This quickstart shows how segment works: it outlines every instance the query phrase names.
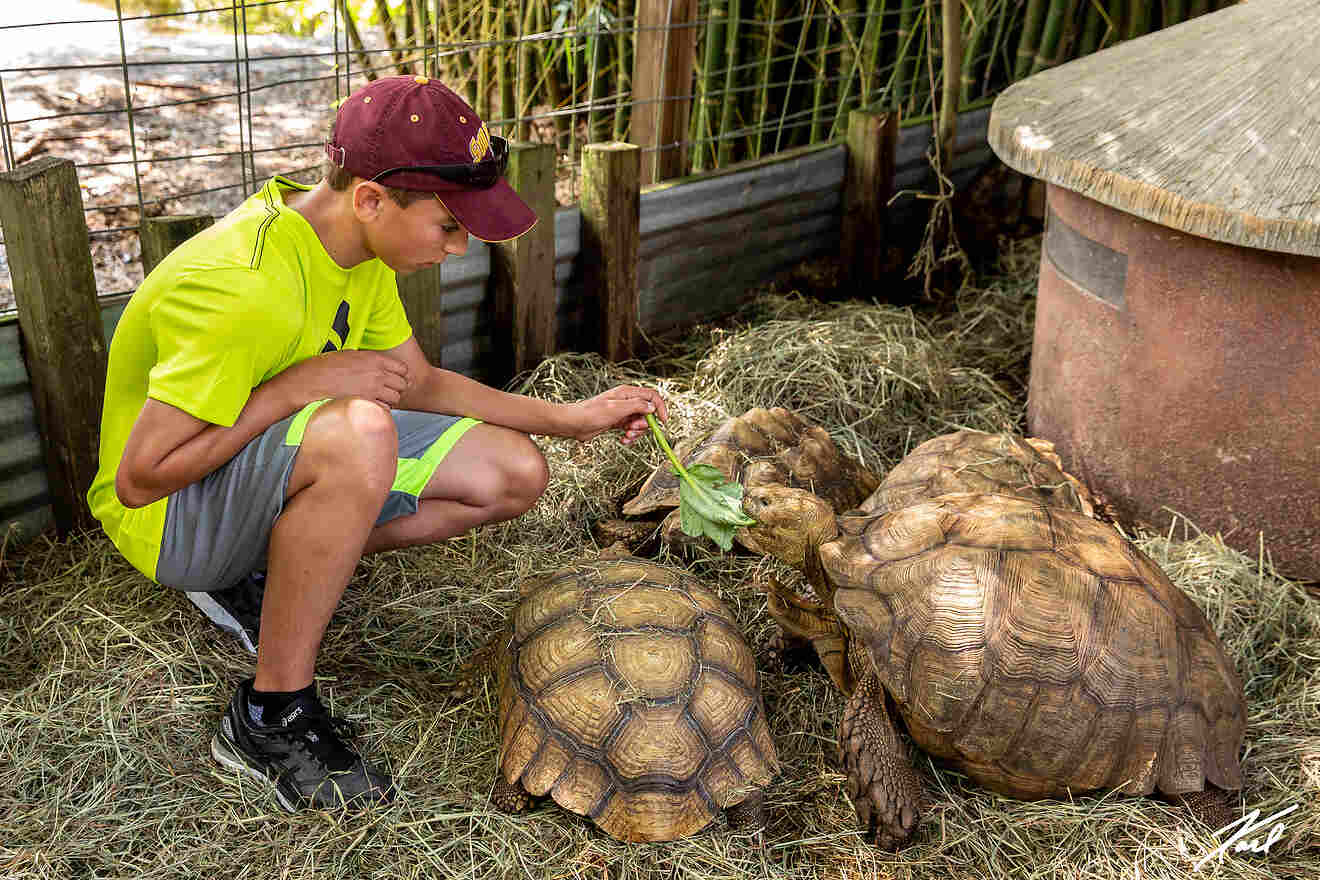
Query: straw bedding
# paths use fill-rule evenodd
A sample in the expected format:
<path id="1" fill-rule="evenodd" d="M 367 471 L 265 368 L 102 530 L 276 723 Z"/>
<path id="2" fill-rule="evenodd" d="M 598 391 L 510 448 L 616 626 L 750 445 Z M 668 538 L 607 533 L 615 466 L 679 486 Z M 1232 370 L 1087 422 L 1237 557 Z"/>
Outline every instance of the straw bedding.
<path id="1" fill-rule="evenodd" d="M 1182 878 L 1217 842 L 1185 812 L 1157 800 L 1108 796 L 1025 803 L 991 795 L 918 755 L 928 794 L 914 845 L 896 854 L 879 853 L 860 837 L 832 751 L 842 700 L 820 669 L 795 665 L 763 669 L 765 700 L 783 767 L 768 793 L 769 824 L 760 834 L 734 834 L 720 821 L 694 838 L 661 845 L 624 845 L 548 803 L 519 818 L 500 815 L 486 801 L 494 776 L 494 706 L 489 687 L 460 702 L 446 695 L 446 685 L 514 605 L 518 579 L 568 563 L 593 551 L 592 523 L 613 515 L 660 457 L 649 441 L 628 448 L 604 437 L 590 444 L 543 440 L 553 475 L 546 497 L 525 517 L 429 548 L 382 554 L 364 561 L 328 631 L 319 667 L 319 688 L 331 709 L 363 721 L 365 751 L 388 764 L 406 795 L 390 810 L 359 818 L 319 813 L 284 816 L 261 787 L 217 768 L 208 756 L 208 742 L 223 706 L 252 662 L 177 594 L 153 586 L 123 563 L 105 539 L 90 534 L 0 548 L 0 877 L 449 877 L 657 878 L 661 877 Z M 933 316 L 888 306 L 819 303 L 767 293 L 733 322 L 696 329 L 645 364 L 610 365 L 585 355 L 558 355 L 521 380 L 523 390 L 549 399 L 574 400 L 625 380 L 656 384 L 670 401 L 670 436 L 680 439 L 754 405 L 790 405 L 830 429 L 838 442 L 881 473 L 919 442 L 954 428 L 1021 429 L 1035 255 L 1018 247 L 1000 277 L 962 294 L 952 310 Z M 1208 613 L 1245 680 L 1249 708 L 1243 805 L 1265 817 L 1298 803 L 1267 853 L 1231 852 L 1201 868 L 1207 878 L 1320 877 L 1319 820 L 1313 806 L 1320 789 L 1320 604 L 1269 567 L 1267 547 L 1248 558 L 1180 520 L 1168 534 L 1134 534 L 1137 541 Z M 772 560 L 709 552 L 667 560 L 693 569 L 724 597 L 759 647 L 772 632 L 758 581 L 794 576 Z"/>

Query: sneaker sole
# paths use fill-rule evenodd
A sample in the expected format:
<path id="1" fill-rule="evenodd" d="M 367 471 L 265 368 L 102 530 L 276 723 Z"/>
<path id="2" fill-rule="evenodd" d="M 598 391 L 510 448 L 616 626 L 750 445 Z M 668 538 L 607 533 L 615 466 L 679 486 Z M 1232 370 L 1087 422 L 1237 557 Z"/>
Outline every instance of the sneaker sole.
<path id="1" fill-rule="evenodd" d="M 227 770 L 241 773 L 263 784 L 272 790 L 279 804 L 287 813 L 299 813 L 299 808 L 288 800 L 285 795 L 264 770 L 253 766 L 244 759 L 241 753 L 226 734 L 225 727 L 230 721 L 226 717 L 222 722 L 221 730 L 214 735 L 211 744 L 211 753 L 214 760 Z"/>
<path id="2" fill-rule="evenodd" d="M 198 592 L 188 591 L 184 593 L 186 598 L 202 611 L 205 616 L 220 628 L 236 637 L 247 651 L 254 656 L 257 654 L 257 647 L 239 622 L 206 592 Z"/>

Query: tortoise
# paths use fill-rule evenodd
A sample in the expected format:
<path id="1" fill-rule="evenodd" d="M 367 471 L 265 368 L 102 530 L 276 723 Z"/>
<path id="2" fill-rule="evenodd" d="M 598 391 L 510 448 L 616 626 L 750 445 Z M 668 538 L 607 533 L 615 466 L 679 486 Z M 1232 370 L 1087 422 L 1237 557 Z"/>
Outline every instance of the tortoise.
<path id="1" fill-rule="evenodd" d="M 534 798 L 548 795 L 564 809 L 588 817 L 613 838 L 626 841 L 666 841 L 695 834 L 726 809 L 731 826 L 753 828 L 763 824 L 763 790 L 777 770 L 777 754 L 767 723 L 754 656 L 729 610 L 711 590 L 683 571 L 608 551 L 597 561 L 585 562 L 521 585 L 522 598 L 494 649 L 499 699 L 499 765 L 492 801 L 499 809 L 517 813 L 530 807 Z"/>
<path id="2" fill-rule="evenodd" d="M 1082 483 L 1064 470 L 1051 442 L 1040 438 L 1026 438 L 1006 433 L 997 434 L 964 430 L 935 437 L 917 446 L 892 469 L 874 492 L 859 505 L 858 510 L 866 514 L 881 514 L 913 503 L 953 492 L 973 492 L 1015 495 L 1056 507 L 1078 511 L 1089 516 L 1095 516 L 1094 498 Z"/>
<path id="3" fill-rule="evenodd" d="M 841 452 L 825 430 L 786 409 L 757 407 L 726 421 L 704 437 L 680 443 L 674 452 L 685 467 L 701 462 L 718 468 L 727 478 L 744 486 L 779 485 L 808 489 L 841 510 L 855 507 L 876 489 L 880 480 L 862 464 Z M 622 507 L 626 516 L 640 516 L 662 508 L 677 508 L 679 504 L 678 477 L 665 462 L 658 466 L 647 479 L 636 496 Z M 663 540 L 684 543 L 677 509 L 666 517 L 660 529 Z"/>
<path id="4" fill-rule="evenodd" d="M 838 735 L 849 792 L 860 820 L 881 847 L 893 848 L 906 840 L 918 824 L 920 785 L 892 719 L 896 713 L 916 745 L 992 791 L 1027 800 L 1107 789 L 1142 795 L 1157 791 L 1190 807 L 1212 829 L 1232 821 L 1233 793 L 1243 784 L 1239 762 L 1246 715 L 1242 682 L 1203 613 L 1149 558 L 1107 523 L 1025 498 L 971 492 L 940 496 L 881 515 L 835 515 L 827 503 L 801 490 L 758 486 L 743 501 L 758 525 L 748 529 L 747 546 L 785 559 L 799 559 L 818 599 L 807 598 L 773 582 L 769 586 L 770 613 L 790 633 L 813 640 L 847 700 Z"/>

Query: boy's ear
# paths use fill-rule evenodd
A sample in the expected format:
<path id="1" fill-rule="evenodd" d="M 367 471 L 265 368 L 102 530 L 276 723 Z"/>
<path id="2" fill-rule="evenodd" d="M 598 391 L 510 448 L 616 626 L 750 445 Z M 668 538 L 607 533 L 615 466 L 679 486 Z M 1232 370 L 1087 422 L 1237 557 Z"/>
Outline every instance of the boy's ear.
<path id="1" fill-rule="evenodd" d="M 379 218 L 385 208 L 384 202 L 390 198 L 380 184 L 371 181 L 361 180 L 352 186 L 353 211 L 359 222 L 371 222 Z"/>

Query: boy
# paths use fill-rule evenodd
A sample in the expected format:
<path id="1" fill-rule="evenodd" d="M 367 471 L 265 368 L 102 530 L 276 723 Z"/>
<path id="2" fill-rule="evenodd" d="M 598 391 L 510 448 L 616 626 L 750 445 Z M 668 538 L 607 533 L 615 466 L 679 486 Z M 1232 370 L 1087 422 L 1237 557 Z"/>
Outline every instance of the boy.
<path id="1" fill-rule="evenodd" d="M 508 151 L 464 101 L 434 79 L 402 76 L 377 80 L 347 98 L 336 115 L 325 178 L 313 189 L 277 176 L 223 220 L 179 247 L 145 280 L 124 311 L 111 346 L 98 471 L 88 497 L 93 512 L 126 558 L 154 581 L 185 591 L 214 618 L 257 646 L 256 676 L 239 685 L 211 745 L 220 764 L 272 782 L 284 808 L 366 807 L 393 800 L 392 780 L 356 753 L 314 693 L 315 659 L 326 625 L 363 553 L 437 541 L 526 512 L 545 490 L 548 466 L 528 434 L 572 437 L 584 442 L 609 429 L 623 429 L 626 444 L 646 430 L 645 412 L 666 418 L 665 403 L 654 390 L 623 385 L 580 403 L 559 405 L 499 391 L 427 363 L 409 328 L 394 278 L 465 253 L 469 233 L 488 242 L 514 239 L 535 225 L 536 217 L 502 178 Z"/>

